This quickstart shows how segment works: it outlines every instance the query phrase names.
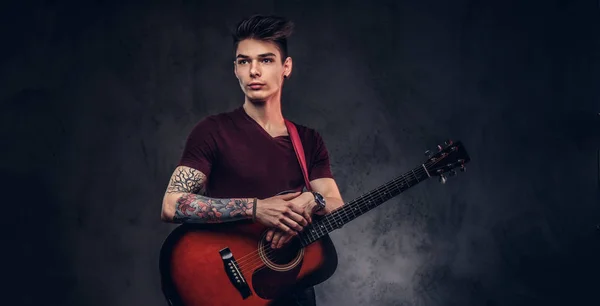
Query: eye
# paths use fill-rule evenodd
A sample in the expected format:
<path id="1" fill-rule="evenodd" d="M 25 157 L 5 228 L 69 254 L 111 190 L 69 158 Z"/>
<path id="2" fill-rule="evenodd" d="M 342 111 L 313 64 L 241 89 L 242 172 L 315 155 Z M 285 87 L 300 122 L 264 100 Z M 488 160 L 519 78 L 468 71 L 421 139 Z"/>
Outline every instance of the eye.
<path id="1" fill-rule="evenodd" d="M 270 63 L 274 61 L 272 58 L 266 58 L 262 60 L 264 61 L 262 62 L 269 63 Z"/>
<path id="2" fill-rule="evenodd" d="M 238 60 L 238 64 L 240 64 L 241 65 L 246 63 L 247 61 L 244 59 L 240 59 L 242 60 Z"/>

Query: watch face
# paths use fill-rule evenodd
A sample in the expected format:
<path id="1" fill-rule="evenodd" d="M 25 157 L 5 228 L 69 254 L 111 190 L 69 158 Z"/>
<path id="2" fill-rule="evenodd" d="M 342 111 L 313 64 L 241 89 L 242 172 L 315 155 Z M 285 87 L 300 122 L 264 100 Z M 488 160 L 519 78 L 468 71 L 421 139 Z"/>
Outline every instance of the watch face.
<path id="1" fill-rule="evenodd" d="M 315 201 L 320 208 L 323 208 L 325 206 L 325 202 L 324 197 L 320 194 L 315 192 L 314 194 L 315 198 Z"/>

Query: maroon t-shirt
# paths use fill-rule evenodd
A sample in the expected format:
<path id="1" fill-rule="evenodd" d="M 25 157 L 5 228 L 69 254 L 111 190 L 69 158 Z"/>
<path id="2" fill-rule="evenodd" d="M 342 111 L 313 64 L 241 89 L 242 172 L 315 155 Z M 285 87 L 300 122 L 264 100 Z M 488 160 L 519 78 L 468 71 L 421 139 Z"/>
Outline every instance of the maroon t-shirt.
<path id="1" fill-rule="evenodd" d="M 289 136 L 272 137 L 240 107 L 231 111 L 209 116 L 197 123 L 189 135 L 182 155 L 178 165 L 191 167 L 207 175 L 206 196 L 218 198 L 258 197 L 260 199 L 271 197 L 283 191 L 295 189 L 299 190 L 305 185 L 303 175 Z M 312 129 L 295 123 L 305 152 L 309 180 L 321 178 L 333 178 L 327 149 L 319 133 Z"/>

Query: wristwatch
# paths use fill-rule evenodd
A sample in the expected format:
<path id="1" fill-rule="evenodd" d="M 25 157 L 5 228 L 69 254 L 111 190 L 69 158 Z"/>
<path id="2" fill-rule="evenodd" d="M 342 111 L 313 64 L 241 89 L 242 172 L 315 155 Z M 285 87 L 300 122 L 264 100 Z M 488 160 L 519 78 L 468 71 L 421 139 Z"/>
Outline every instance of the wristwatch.
<path id="1" fill-rule="evenodd" d="M 317 203 L 316 209 L 313 211 L 319 211 L 325 208 L 326 204 L 325 198 L 320 194 L 320 193 L 312 191 L 313 196 L 314 194 L 316 205 Z"/>

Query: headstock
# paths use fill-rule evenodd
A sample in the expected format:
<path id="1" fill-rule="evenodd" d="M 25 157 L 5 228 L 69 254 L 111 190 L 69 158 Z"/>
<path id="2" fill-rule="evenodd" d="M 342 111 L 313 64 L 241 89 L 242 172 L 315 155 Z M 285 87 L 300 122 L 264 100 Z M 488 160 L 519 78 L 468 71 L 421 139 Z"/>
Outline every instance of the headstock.
<path id="1" fill-rule="evenodd" d="M 423 164 L 430 176 L 439 176 L 441 184 L 447 181 L 448 176 L 454 176 L 457 174 L 455 169 L 458 168 L 463 172 L 467 170 L 465 164 L 470 161 L 470 158 L 464 147 L 460 141 L 455 142 L 448 140 L 442 145 L 437 145 L 437 152 L 426 151 L 425 153 L 428 157 L 424 164 Z"/>

